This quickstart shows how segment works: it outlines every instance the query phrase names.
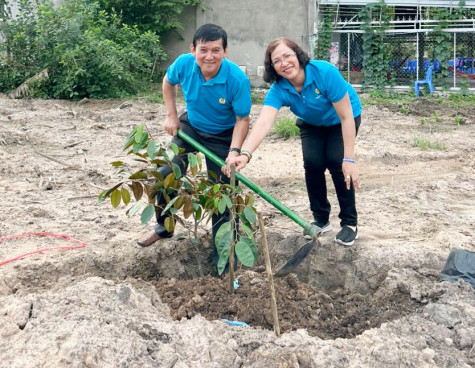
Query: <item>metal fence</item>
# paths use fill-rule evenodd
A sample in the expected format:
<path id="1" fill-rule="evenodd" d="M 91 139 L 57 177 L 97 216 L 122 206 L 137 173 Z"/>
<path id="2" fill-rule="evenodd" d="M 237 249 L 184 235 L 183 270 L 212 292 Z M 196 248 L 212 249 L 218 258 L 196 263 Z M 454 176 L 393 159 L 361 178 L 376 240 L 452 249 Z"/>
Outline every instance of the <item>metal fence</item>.
<path id="1" fill-rule="evenodd" d="M 387 66 L 387 87 L 407 87 L 412 88 L 416 80 L 424 79 L 426 71 L 430 65 L 434 65 L 434 71 L 433 78 L 435 86 L 443 89 L 464 88 L 475 91 L 475 33 L 466 31 L 460 32 L 444 32 L 445 43 L 450 39 L 451 49 L 450 56 L 442 60 L 438 55 L 440 50 L 436 47 L 441 41 L 430 32 L 417 30 L 408 30 L 403 33 L 386 33 L 384 41 L 388 59 Z M 356 30 L 346 31 L 340 30 L 333 33 L 328 60 L 333 64 L 338 67 L 345 79 L 354 85 L 361 85 L 364 77 L 363 44 L 363 31 Z"/>

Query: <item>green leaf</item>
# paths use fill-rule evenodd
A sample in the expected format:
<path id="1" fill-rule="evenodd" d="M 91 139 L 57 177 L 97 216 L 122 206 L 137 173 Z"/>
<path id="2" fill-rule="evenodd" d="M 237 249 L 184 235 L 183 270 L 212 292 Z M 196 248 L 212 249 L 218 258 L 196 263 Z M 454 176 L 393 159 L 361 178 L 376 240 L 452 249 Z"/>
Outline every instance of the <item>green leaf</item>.
<path id="1" fill-rule="evenodd" d="M 181 170 L 179 166 L 180 165 L 178 165 L 174 163 L 172 164 L 174 175 L 175 173 L 175 178 L 178 179 L 182 176 Z"/>
<path id="2" fill-rule="evenodd" d="M 128 209 L 126 213 L 128 217 L 131 217 L 135 215 L 139 212 L 142 207 L 143 204 L 139 202 L 136 202 L 129 210 Z"/>
<path id="3" fill-rule="evenodd" d="M 117 208 L 119 205 L 121 201 L 121 191 L 117 189 L 113 191 L 110 196 L 112 206 L 115 208 Z"/>
<path id="4" fill-rule="evenodd" d="M 148 223 L 155 213 L 155 207 L 152 205 L 150 204 L 146 206 L 142 212 L 141 217 L 141 223 L 144 224 Z"/>
<path id="5" fill-rule="evenodd" d="M 164 224 L 165 229 L 169 232 L 173 232 L 175 227 L 175 222 L 174 218 L 170 216 L 165 219 Z"/>
<path id="6" fill-rule="evenodd" d="M 147 179 L 147 173 L 143 170 L 141 170 L 131 175 L 128 179 L 132 180 L 139 179 Z"/>
<path id="7" fill-rule="evenodd" d="M 223 198 L 221 198 L 218 203 L 218 210 L 220 214 L 223 214 L 225 212 L 226 208 L 226 200 Z"/>
<path id="8" fill-rule="evenodd" d="M 244 266 L 251 267 L 253 266 L 255 261 L 256 261 L 256 257 L 252 249 L 255 245 L 249 238 L 243 237 L 235 244 L 235 249 L 238 259 Z"/>
<path id="9" fill-rule="evenodd" d="M 217 266 L 218 274 L 221 275 L 224 271 L 228 262 L 230 251 L 229 249 L 225 250 L 224 250 L 222 254 L 219 257 Z"/>
<path id="10" fill-rule="evenodd" d="M 153 160 L 158 154 L 160 150 L 160 144 L 155 141 L 151 140 L 153 141 L 150 141 L 147 147 L 147 153 L 150 159 Z"/>
<path id="11" fill-rule="evenodd" d="M 123 166 L 123 162 L 121 161 L 113 161 L 115 162 L 111 162 L 111 165 L 115 167 L 119 167 Z"/>
<path id="12" fill-rule="evenodd" d="M 179 152 L 179 148 L 175 143 L 171 142 L 170 144 L 170 148 L 173 152 L 175 156 L 178 156 Z"/>
<path id="13" fill-rule="evenodd" d="M 221 237 L 217 246 L 217 251 L 219 256 L 221 256 L 226 250 L 229 256 L 229 252 L 232 240 L 232 233 L 230 232 L 228 232 Z"/>
<path id="14" fill-rule="evenodd" d="M 249 238 L 254 241 L 254 235 L 252 230 L 250 226 L 247 226 L 249 225 L 245 223 L 241 223 L 240 227 L 241 227 Z"/>
<path id="15" fill-rule="evenodd" d="M 219 191 L 220 187 L 219 184 L 215 184 L 212 189 L 215 194 Z"/>
<path id="16" fill-rule="evenodd" d="M 175 179 L 175 174 L 173 173 L 171 173 L 165 178 L 164 183 L 164 187 L 165 189 L 171 186 L 173 183 Z"/>
<path id="17" fill-rule="evenodd" d="M 256 224 L 256 215 L 254 211 L 253 211 L 251 207 L 245 207 L 243 213 L 246 218 L 250 223 L 255 224 Z"/>
<path id="18" fill-rule="evenodd" d="M 225 234 L 230 233 L 231 233 L 231 221 L 227 221 L 229 222 L 226 222 L 221 225 L 216 233 L 215 240 L 215 244 L 217 248 L 218 245 L 220 240 Z"/>
<path id="19" fill-rule="evenodd" d="M 116 189 L 122 185 L 122 183 L 119 183 L 117 184 L 111 188 L 107 190 L 105 190 L 99 194 L 98 199 L 100 203 L 104 201 L 105 199 L 106 198 L 111 195 L 112 192 L 116 190 Z"/>
<path id="20" fill-rule="evenodd" d="M 162 216 L 169 210 L 178 199 L 180 197 L 177 197 L 173 198 L 170 202 L 169 201 L 167 205 L 161 213 Z"/>
<path id="21" fill-rule="evenodd" d="M 143 131 L 144 127 L 143 125 L 139 125 L 137 128 L 135 136 L 135 142 L 138 143 L 142 140 L 143 136 Z"/>
<path id="22" fill-rule="evenodd" d="M 131 199 L 129 191 L 126 188 L 122 187 L 121 190 L 121 194 L 122 200 L 126 206 L 130 203 L 130 199 Z"/>
<path id="23" fill-rule="evenodd" d="M 223 199 L 228 209 L 229 208 L 231 211 L 232 207 L 232 203 L 230 197 L 226 195 L 223 195 Z"/>
<path id="24" fill-rule="evenodd" d="M 196 168 L 197 166 L 197 159 L 196 155 L 192 153 L 188 153 L 188 160 L 191 168 Z"/>
<path id="25" fill-rule="evenodd" d="M 202 158 L 200 154 L 198 154 L 196 155 L 199 168 L 200 171 L 202 167 Z"/>

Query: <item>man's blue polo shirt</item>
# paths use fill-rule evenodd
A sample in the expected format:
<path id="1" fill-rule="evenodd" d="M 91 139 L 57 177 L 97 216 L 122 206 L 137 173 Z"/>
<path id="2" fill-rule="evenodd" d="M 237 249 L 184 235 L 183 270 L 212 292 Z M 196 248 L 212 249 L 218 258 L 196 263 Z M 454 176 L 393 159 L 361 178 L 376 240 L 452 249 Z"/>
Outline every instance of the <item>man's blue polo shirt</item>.
<path id="1" fill-rule="evenodd" d="M 236 122 L 236 116 L 243 118 L 250 114 L 251 106 L 251 95 L 249 79 L 237 65 L 228 60 L 224 59 L 217 75 L 206 82 L 203 76 L 194 56 L 190 53 L 179 56 L 167 70 L 167 80 L 173 85 L 180 84 L 185 98 L 189 121 L 192 126 L 201 131 L 211 134 L 217 134 L 234 127 Z"/>
<path id="2" fill-rule="evenodd" d="M 309 124 L 320 126 L 332 126 L 340 123 L 340 120 L 332 104 L 341 100 L 348 91 L 353 111 L 353 116 L 356 117 L 361 114 L 361 104 L 359 98 L 354 89 L 349 83 L 345 81 L 336 67 L 325 61 L 320 61 L 312 60 L 305 68 L 305 81 L 300 95 L 287 79 L 283 78 L 277 82 L 273 83 L 265 98 L 264 105 L 272 106 L 279 110 L 283 106 L 289 106 L 291 111 L 301 120 Z"/>

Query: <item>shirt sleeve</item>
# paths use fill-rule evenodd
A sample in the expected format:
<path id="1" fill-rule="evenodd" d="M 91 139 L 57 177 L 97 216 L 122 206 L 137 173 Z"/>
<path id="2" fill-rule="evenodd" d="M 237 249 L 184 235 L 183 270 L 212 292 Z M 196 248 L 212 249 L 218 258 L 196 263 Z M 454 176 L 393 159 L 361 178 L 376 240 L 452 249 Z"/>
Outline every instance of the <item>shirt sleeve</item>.
<path id="1" fill-rule="evenodd" d="M 278 111 L 283 105 L 283 100 L 282 95 L 279 89 L 275 83 L 273 83 L 267 94 L 263 104 L 265 106 L 270 106 L 276 108 Z"/>
<path id="2" fill-rule="evenodd" d="M 167 72 L 167 79 L 170 84 L 174 85 L 179 84 L 181 83 L 182 73 L 181 73 L 183 61 L 181 56 L 180 56 L 168 67 Z"/>
<path id="3" fill-rule="evenodd" d="M 238 90 L 234 98 L 232 103 L 233 109 L 235 113 L 238 117 L 243 118 L 249 116 L 251 109 L 252 102 L 251 97 L 251 93 L 250 82 L 247 77 L 241 80 Z"/>
<path id="4" fill-rule="evenodd" d="M 325 80 L 327 81 L 327 98 L 333 103 L 339 102 L 346 94 L 348 91 L 348 83 L 344 79 L 337 68 L 332 65 L 327 71 Z"/>

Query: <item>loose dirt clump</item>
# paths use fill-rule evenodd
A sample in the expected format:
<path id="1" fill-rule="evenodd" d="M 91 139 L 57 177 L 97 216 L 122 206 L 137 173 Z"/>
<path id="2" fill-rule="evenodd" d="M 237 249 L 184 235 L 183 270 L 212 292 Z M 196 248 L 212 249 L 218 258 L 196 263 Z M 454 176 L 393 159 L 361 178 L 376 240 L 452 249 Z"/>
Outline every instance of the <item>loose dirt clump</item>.
<path id="1" fill-rule="evenodd" d="M 422 304 L 412 300 L 407 293 L 398 290 L 383 299 L 370 295 L 363 295 L 341 290 L 327 293 L 300 281 L 294 273 L 283 278 L 275 278 L 274 283 L 278 308 L 280 329 L 282 333 L 304 329 L 312 336 L 317 336 L 323 339 L 352 338 L 371 328 L 377 328 L 383 323 L 408 315 L 421 308 Z M 247 271 L 238 278 L 239 287 L 233 294 L 229 294 L 229 277 L 219 278 L 209 276 L 193 280 L 178 280 L 174 279 L 160 280 L 153 282 L 162 301 L 169 305 L 173 319 L 191 318 L 199 314 L 210 320 L 225 319 L 244 322 L 251 326 L 273 330 L 273 318 L 270 302 L 270 291 L 266 273 Z"/>

